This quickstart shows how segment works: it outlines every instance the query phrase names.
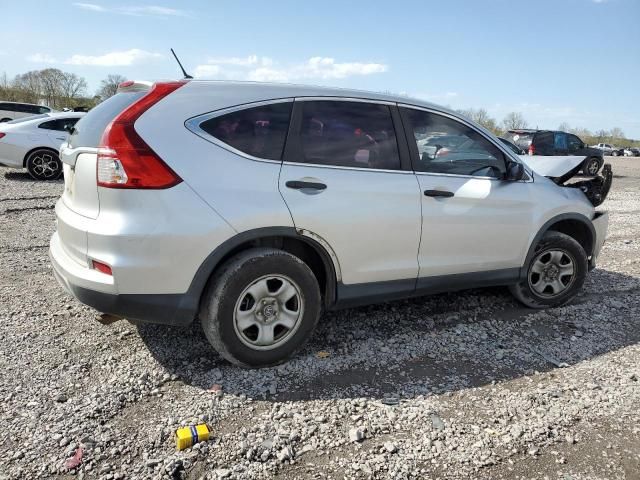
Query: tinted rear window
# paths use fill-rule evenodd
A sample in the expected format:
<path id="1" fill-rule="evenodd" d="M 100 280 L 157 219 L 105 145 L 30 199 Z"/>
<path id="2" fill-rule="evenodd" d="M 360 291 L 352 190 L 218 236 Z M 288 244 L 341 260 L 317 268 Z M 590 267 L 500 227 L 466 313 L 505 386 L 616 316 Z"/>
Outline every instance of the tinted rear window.
<path id="1" fill-rule="evenodd" d="M 109 123 L 120 113 L 130 105 L 147 93 L 147 91 L 136 91 L 134 92 L 125 92 L 116 94 L 98 105 L 94 108 L 77 123 L 69 139 L 69 143 L 72 148 L 83 147 L 98 147 L 103 133 Z"/>
<path id="2" fill-rule="evenodd" d="M 267 159 L 277 160 L 281 159 L 288 129 L 292 106 L 292 102 L 285 102 L 260 106 L 237 111 L 207 120 L 200 124 L 200 128 L 221 141 L 242 152 L 252 156 Z"/>

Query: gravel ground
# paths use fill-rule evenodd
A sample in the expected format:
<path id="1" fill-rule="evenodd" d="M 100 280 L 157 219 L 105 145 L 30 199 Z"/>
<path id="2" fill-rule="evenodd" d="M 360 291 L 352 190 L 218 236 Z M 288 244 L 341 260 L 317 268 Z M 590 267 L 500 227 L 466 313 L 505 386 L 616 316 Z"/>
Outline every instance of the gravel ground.
<path id="1" fill-rule="evenodd" d="M 597 269 L 589 276 L 583 292 L 570 306 L 548 311 L 530 311 L 516 304 L 504 289 L 474 290 L 325 314 L 310 344 L 294 360 L 278 368 L 249 371 L 230 366 L 211 350 L 197 324 L 186 330 L 118 321 L 107 326 L 94 321 L 96 312 L 75 302 L 55 283 L 47 256 L 48 240 L 54 229 L 54 205 L 63 183 L 36 183 L 23 173 L 0 168 L 0 479 L 11 478 L 247 478 L 549 478 L 578 479 L 640 478 L 640 294 L 640 158 L 610 159 L 616 174 L 613 190 L 604 206 L 612 212 L 609 236 Z M 213 440 L 177 453 L 173 437 L 176 427 L 206 421 L 212 429 Z M 68 459 L 82 452 L 81 464 L 72 469 Z"/>

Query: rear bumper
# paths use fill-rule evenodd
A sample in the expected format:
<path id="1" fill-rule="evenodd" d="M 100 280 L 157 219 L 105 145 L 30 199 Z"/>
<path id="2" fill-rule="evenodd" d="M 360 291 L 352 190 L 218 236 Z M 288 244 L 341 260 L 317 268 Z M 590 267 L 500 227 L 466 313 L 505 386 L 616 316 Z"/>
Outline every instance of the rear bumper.
<path id="1" fill-rule="evenodd" d="M 197 314 L 197 300 L 188 294 L 118 294 L 112 277 L 85 266 L 70 257 L 62 247 L 57 231 L 51 239 L 49 254 L 55 277 L 65 290 L 82 303 L 96 309 L 101 312 L 145 322 L 178 326 L 185 326 L 191 323 Z"/>
<path id="2" fill-rule="evenodd" d="M 592 255 L 589 261 L 589 270 L 595 268 L 597 260 L 605 241 L 608 228 L 609 214 L 607 211 L 597 211 L 592 221 L 595 231 L 594 247 Z"/>

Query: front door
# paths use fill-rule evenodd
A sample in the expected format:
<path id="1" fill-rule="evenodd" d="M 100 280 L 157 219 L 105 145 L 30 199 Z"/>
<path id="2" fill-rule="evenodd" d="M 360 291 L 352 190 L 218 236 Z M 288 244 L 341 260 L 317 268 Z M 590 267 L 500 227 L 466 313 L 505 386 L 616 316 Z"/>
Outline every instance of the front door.
<path id="1" fill-rule="evenodd" d="M 385 292 L 413 290 L 418 271 L 417 256 L 421 232 L 421 197 L 416 178 L 410 168 L 403 169 L 396 133 L 400 122 L 395 105 L 341 100 L 296 100 L 279 183 L 280 191 L 291 213 L 296 228 L 312 236 L 317 236 L 331 248 L 338 261 L 343 285 L 360 288 L 365 284 Z M 360 295 L 368 295 L 361 288 Z"/>
<path id="2" fill-rule="evenodd" d="M 413 162 L 422 195 L 422 239 L 419 252 L 419 285 L 431 278 L 448 275 L 480 273 L 517 275 L 526 253 L 535 203 L 526 181 L 507 181 L 502 179 L 506 170 L 505 155 L 498 147 L 470 126 L 452 117 L 419 109 L 403 108 L 403 119 L 407 128 Z M 441 139 L 447 140 L 449 147 L 441 147 Z"/>

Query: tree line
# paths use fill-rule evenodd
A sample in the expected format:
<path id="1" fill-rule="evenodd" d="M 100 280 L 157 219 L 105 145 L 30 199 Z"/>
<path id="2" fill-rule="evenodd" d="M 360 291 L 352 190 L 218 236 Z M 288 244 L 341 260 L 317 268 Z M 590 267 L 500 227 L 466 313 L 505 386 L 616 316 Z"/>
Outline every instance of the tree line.
<path id="1" fill-rule="evenodd" d="M 92 108 L 97 104 L 115 94 L 119 83 L 126 81 L 122 75 L 109 75 L 102 81 L 99 89 L 92 96 L 88 92 L 88 86 L 85 79 L 73 73 L 65 72 L 56 68 L 48 68 L 46 69 L 29 71 L 9 79 L 5 72 L 0 78 L 0 100 L 30 103 L 48 106 L 56 110 L 67 108 L 83 107 Z"/>
<path id="2" fill-rule="evenodd" d="M 126 80 L 122 75 L 111 74 L 101 81 L 100 86 L 94 95 L 89 95 L 87 83 L 85 79 L 73 73 L 65 72 L 55 68 L 39 69 L 20 74 L 9 80 L 5 72 L 0 78 L 0 100 L 44 104 L 59 111 L 64 108 L 86 107 L 91 108 L 115 94 L 119 84 Z M 478 123 L 497 135 L 501 135 L 511 129 L 526 128 L 530 126 L 521 112 L 511 112 L 506 115 L 501 122 L 491 117 L 485 109 L 465 109 L 458 112 Z M 640 140 L 627 139 L 620 128 L 614 128 L 610 130 L 600 130 L 593 132 L 585 128 L 571 127 L 568 123 L 563 123 L 556 129 L 576 134 L 585 142 L 590 145 L 598 143 L 609 143 L 619 146 L 640 146 Z"/>
<path id="3" fill-rule="evenodd" d="M 640 140 L 628 139 L 620 128 L 616 127 L 609 130 L 600 130 L 593 132 L 588 129 L 579 127 L 571 127 L 566 121 L 557 126 L 557 130 L 572 133 L 576 135 L 582 140 L 589 145 L 594 145 L 598 143 L 608 143 L 620 147 L 635 146 L 640 147 Z M 522 113 L 518 112 L 509 112 L 500 123 L 490 116 L 486 110 L 482 109 L 457 110 L 468 118 L 478 123 L 498 136 L 503 135 L 509 130 L 529 128 L 529 125 Z"/>

